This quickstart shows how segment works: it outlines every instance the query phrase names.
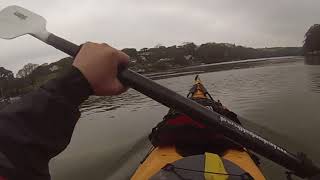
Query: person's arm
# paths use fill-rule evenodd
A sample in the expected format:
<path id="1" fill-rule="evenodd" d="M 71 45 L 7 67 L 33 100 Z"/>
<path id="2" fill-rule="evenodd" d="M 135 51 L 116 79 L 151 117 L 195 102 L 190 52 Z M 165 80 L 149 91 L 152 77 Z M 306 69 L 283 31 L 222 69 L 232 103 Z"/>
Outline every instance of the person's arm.
<path id="1" fill-rule="evenodd" d="M 25 177 L 36 175 L 38 177 L 43 177 L 48 176 L 48 163 L 50 159 L 62 151 L 68 145 L 75 125 L 80 115 L 78 107 L 92 92 L 88 82 L 77 68 L 73 67 L 63 77 L 50 81 L 46 84 L 37 90 L 28 94 L 15 103 L 9 105 L 0 112 L 0 150 L 6 157 L 12 165 L 12 170 L 11 174 L 21 174 Z"/>
<path id="2" fill-rule="evenodd" d="M 49 160 L 64 150 L 69 143 L 76 123 L 80 116 L 79 105 L 92 94 L 101 95 L 112 95 L 119 94 L 125 91 L 126 89 L 117 78 L 118 66 L 126 66 L 128 61 L 128 56 L 104 44 L 86 43 L 81 49 L 68 73 L 61 77 L 50 81 L 37 90 L 28 94 L 17 102 L 10 105 L 0 111 L 0 175 L 10 179 L 50 179 L 48 164 Z"/>

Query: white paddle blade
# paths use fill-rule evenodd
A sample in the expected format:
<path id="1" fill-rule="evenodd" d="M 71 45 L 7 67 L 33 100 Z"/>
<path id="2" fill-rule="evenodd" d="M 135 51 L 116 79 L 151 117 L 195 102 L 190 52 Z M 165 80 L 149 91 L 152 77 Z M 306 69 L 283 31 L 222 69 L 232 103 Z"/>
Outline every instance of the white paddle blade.
<path id="1" fill-rule="evenodd" d="M 38 36 L 43 36 L 43 34 L 47 34 L 46 27 L 46 20 L 42 17 L 28 10 L 18 6 L 8 6 L 0 12 L 0 38 L 7 39 L 12 39 L 26 34 L 30 34 L 35 36 L 39 38 Z"/>

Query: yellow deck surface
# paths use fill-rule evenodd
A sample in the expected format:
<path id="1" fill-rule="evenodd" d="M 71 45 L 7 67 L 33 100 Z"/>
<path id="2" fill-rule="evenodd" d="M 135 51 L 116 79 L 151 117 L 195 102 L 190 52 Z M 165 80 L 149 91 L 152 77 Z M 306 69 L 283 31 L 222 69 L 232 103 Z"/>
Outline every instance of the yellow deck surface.
<path id="1" fill-rule="evenodd" d="M 247 172 L 256 180 L 265 180 L 265 178 L 250 156 L 246 151 L 242 151 L 234 150 L 230 149 L 232 150 L 228 150 L 223 157 L 223 158 L 233 162 L 233 163 L 237 165 Z"/>
<path id="2" fill-rule="evenodd" d="M 183 158 L 183 157 L 179 155 L 176 151 L 175 147 L 163 147 L 159 148 L 155 148 L 150 154 L 147 158 L 138 168 L 134 174 L 131 179 L 134 180 L 146 180 L 153 176 L 155 174 L 163 167 L 169 163 L 172 163 L 178 160 Z M 259 169 L 255 164 L 249 155 L 246 151 L 228 150 L 223 157 L 223 158 L 233 162 L 244 170 L 248 172 L 255 180 L 265 180 L 264 176 L 263 175 Z"/>
<path id="3" fill-rule="evenodd" d="M 145 161 L 139 167 L 136 171 L 134 175 L 131 179 L 132 180 L 146 180 L 153 176 L 155 174 L 163 167 L 169 163 L 172 163 L 182 158 L 176 151 L 175 147 L 163 147 L 161 148 L 155 148 Z"/>

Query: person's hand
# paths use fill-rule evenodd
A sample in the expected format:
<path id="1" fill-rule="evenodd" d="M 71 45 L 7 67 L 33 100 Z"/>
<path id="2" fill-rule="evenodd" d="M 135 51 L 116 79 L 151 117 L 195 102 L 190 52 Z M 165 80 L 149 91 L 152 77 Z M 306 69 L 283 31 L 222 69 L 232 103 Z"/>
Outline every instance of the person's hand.
<path id="1" fill-rule="evenodd" d="M 106 44 L 98 44 L 89 42 L 84 44 L 73 62 L 73 66 L 79 69 L 86 78 L 90 84 L 93 90 L 95 95 L 105 96 L 108 95 L 117 95 L 122 93 L 126 91 L 127 89 L 119 80 L 117 77 L 119 67 L 123 68 L 127 66 L 129 61 L 129 56 L 122 52 L 113 48 Z"/>

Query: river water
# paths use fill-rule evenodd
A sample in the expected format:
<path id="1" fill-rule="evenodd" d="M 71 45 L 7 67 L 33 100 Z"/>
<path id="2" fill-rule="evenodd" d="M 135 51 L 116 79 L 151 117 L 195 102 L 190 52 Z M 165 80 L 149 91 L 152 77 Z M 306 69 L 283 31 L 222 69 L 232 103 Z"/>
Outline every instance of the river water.
<path id="1" fill-rule="evenodd" d="M 216 66 L 193 68 L 194 73 L 201 73 L 200 77 L 207 88 L 216 99 L 220 99 L 223 104 L 243 118 L 243 122 L 247 128 L 252 130 L 275 143 L 284 147 L 293 152 L 304 152 L 315 161 L 320 163 L 320 146 L 318 142 L 320 135 L 318 129 L 320 125 L 320 113 L 319 109 L 320 103 L 320 66 L 305 64 L 303 58 L 290 58 L 286 59 L 274 59 L 256 62 L 250 61 L 243 64 L 235 63 Z M 123 95 L 114 97 L 92 97 L 81 106 L 82 115 L 77 125 L 70 144 L 64 152 L 50 162 L 52 178 L 58 180 L 69 180 L 73 179 L 82 180 L 128 179 L 150 148 L 147 138 L 148 133 L 162 118 L 169 109 L 131 89 Z M 161 84 L 181 94 L 186 95 L 193 82 L 195 75 L 191 72 L 184 74 L 180 72 L 179 76 L 157 80 Z M 285 179 L 284 169 L 267 160 L 262 159 L 262 169 L 268 179 Z"/>

